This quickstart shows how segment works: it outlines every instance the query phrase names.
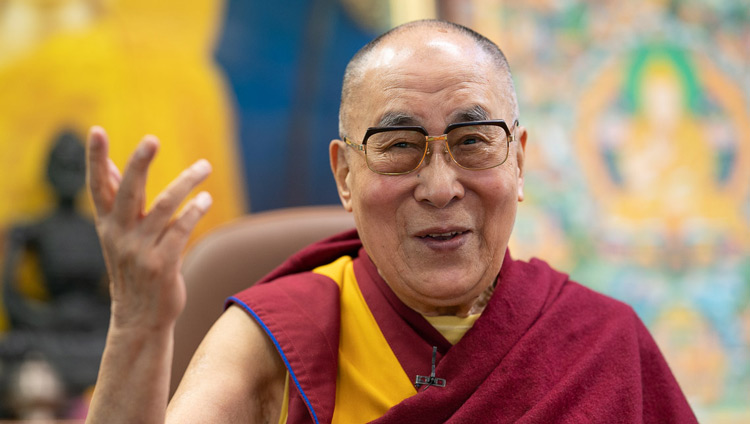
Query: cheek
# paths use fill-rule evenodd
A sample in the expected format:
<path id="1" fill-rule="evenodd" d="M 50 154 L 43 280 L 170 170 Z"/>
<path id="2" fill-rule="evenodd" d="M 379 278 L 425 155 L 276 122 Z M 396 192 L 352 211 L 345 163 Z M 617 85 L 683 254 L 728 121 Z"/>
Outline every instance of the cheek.
<path id="1" fill-rule="evenodd" d="M 354 212 L 358 215 L 368 218 L 373 218 L 382 215 L 381 209 L 386 209 L 389 203 L 389 192 L 385 183 L 376 178 L 363 178 L 356 181 L 354 186 L 353 199 Z"/>
<path id="2" fill-rule="evenodd" d="M 356 190 L 353 194 L 353 210 L 357 226 L 361 229 L 360 234 L 367 241 L 383 246 L 388 239 L 397 238 L 404 227 L 404 215 L 401 211 L 410 197 L 409 189 L 402 178 L 374 174 L 371 178 L 364 179 L 355 185 Z"/>
<path id="3" fill-rule="evenodd" d="M 360 206 L 364 209 L 363 213 L 383 215 L 384 213 L 393 217 L 394 212 L 402 206 L 406 200 L 413 198 L 413 183 L 410 182 L 408 175 L 404 176 L 388 176 L 376 174 L 368 169 L 366 169 L 355 182 L 356 191 L 355 196 Z"/>
<path id="4" fill-rule="evenodd" d="M 514 223 L 517 205 L 517 181 L 511 170 L 499 169 L 498 174 L 492 178 L 477 180 L 476 192 L 481 201 L 480 210 L 484 211 L 481 217 L 485 235 L 489 243 L 495 245 L 499 241 L 503 247 L 509 237 Z"/>

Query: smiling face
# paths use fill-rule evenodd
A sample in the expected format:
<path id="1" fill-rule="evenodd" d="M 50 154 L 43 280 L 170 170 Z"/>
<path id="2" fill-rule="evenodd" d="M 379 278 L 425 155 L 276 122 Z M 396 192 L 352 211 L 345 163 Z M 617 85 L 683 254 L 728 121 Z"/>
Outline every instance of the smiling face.
<path id="1" fill-rule="evenodd" d="M 466 170 L 457 166 L 444 151 L 444 141 L 437 141 L 431 149 L 432 153 L 417 171 L 399 176 L 380 175 L 367 168 L 364 153 L 347 147 L 340 139 L 331 142 L 331 162 L 342 202 L 354 214 L 356 225 L 365 249 L 392 290 L 405 304 L 426 315 L 448 314 L 463 315 L 475 312 L 482 296 L 494 282 L 501 266 L 515 218 L 517 203 L 522 197 L 523 146 L 526 138 L 525 130 L 518 128 L 516 134 L 518 141 L 511 142 L 508 160 L 502 166 L 480 171 Z M 505 119 L 510 127 L 515 119 L 515 101 L 508 96 L 507 77 L 488 54 L 468 36 L 451 31 L 443 32 L 428 27 L 412 29 L 391 35 L 375 47 L 367 57 L 360 81 L 354 86 L 347 110 L 347 136 L 360 143 L 367 127 L 389 124 L 423 126 L 430 135 L 441 135 L 448 124 L 479 119 Z"/>

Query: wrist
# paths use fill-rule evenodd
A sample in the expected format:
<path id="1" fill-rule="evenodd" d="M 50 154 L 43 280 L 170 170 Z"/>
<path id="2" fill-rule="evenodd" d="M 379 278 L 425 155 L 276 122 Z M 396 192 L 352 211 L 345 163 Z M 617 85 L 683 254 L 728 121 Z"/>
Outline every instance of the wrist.
<path id="1" fill-rule="evenodd" d="M 125 325 L 119 325 L 113 318 L 110 323 L 107 335 L 108 343 L 129 344 L 127 345 L 145 343 L 149 344 L 158 343 L 160 341 L 171 341 L 174 333 L 174 325 L 168 326 L 158 326 L 136 325 L 129 323 Z"/>
<path id="2" fill-rule="evenodd" d="M 172 333 L 176 325 L 177 315 L 173 317 L 171 315 L 151 313 L 142 313 L 125 308 L 119 308 L 117 303 L 113 302 L 110 320 L 109 330 L 120 332 L 127 335 L 143 335 L 154 336 L 165 333 Z"/>

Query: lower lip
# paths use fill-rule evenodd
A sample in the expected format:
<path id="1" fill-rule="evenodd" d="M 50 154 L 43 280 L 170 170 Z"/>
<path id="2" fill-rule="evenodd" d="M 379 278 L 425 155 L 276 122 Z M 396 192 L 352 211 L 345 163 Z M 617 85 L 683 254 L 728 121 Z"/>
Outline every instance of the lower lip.
<path id="1" fill-rule="evenodd" d="M 428 237 L 417 237 L 416 239 L 424 245 L 434 251 L 451 251 L 456 250 L 466 243 L 470 232 L 465 232 L 448 239 L 444 240 Z"/>

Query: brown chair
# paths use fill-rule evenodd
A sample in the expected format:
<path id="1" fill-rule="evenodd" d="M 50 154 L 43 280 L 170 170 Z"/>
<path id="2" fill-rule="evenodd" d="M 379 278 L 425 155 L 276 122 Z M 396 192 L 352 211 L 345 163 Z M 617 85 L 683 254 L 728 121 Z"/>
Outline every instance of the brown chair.
<path id="1" fill-rule="evenodd" d="M 319 206 L 282 209 L 249 215 L 216 229 L 197 242 L 185 257 L 182 268 L 187 292 L 186 306 L 176 325 L 174 354 L 170 390 L 170 395 L 174 393 L 198 345 L 211 326 L 223 311 L 223 303 L 226 298 L 250 286 L 281 263 L 292 254 L 307 245 L 323 238 L 354 227 L 353 217 L 340 206 Z"/>

